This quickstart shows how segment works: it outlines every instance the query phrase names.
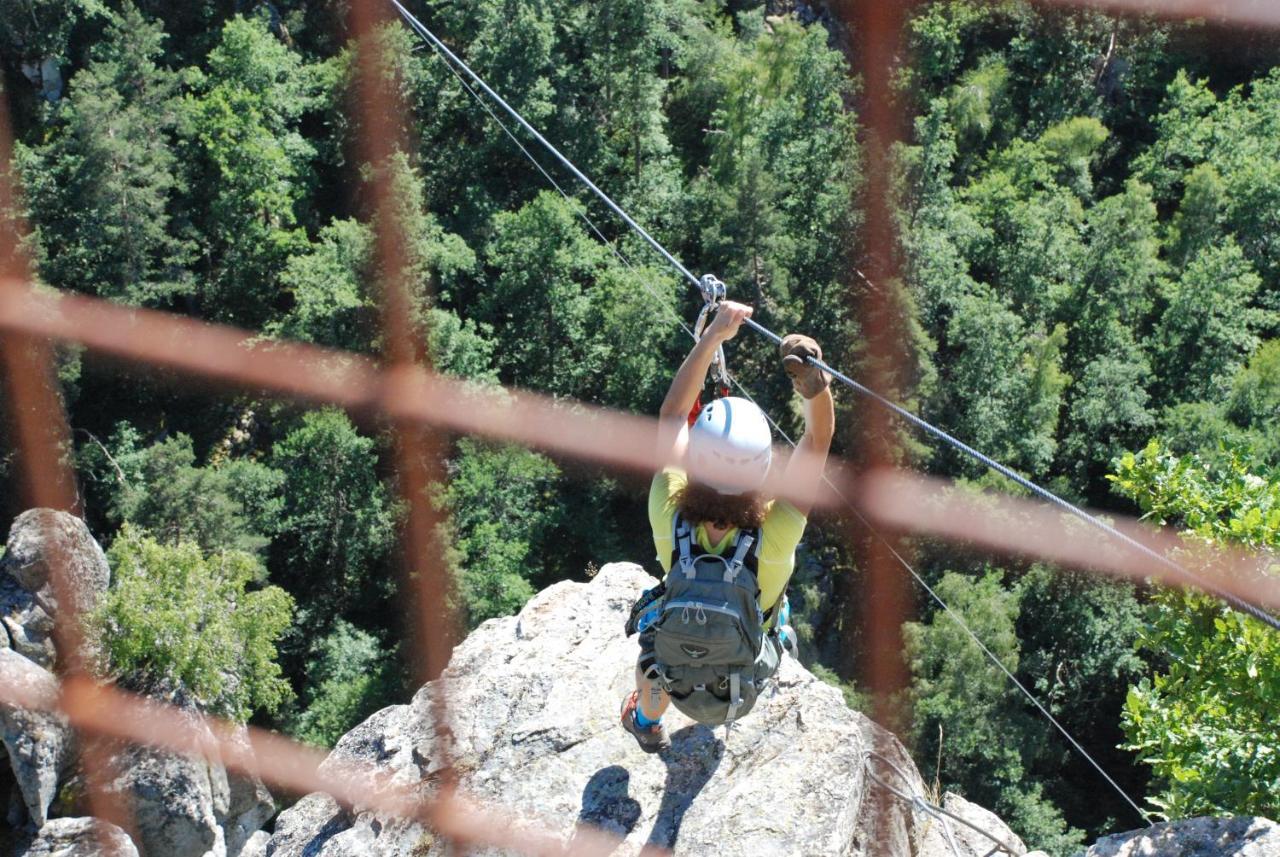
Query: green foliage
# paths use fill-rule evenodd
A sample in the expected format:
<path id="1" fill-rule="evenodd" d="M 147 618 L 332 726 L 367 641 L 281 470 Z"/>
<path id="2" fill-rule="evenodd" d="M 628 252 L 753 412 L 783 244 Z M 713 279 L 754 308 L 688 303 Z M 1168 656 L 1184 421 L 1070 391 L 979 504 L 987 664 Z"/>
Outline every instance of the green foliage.
<path id="1" fill-rule="evenodd" d="M 5 54 L 29 62 L 49 58 L 60 59 L 64 58 L 72 30 L 80 21 L 110 15 L 102 0 L 42 0 L 38 4 L 28 0 L 0 0 L 0 46 Z"/>
<path id="2" fill-rule="evenodd" d="M 203 203 L 195 216 L 202 235 L 201 248 L 206 280 L 201 291 L 202 309 L 211 317 L 252 327 L 261 326 L 274 302 L 281 268 L 290 255 L 306 247 L 306 235 L 298 226 L 298 207 L 306 186 L 314 147 L 296 128 L 311 98 L 312 85 L 299 57 L 271 34 L 261 19 L 248 20 L 236 17 L 224 26 L 220 43 L 208 56 L 209 73 L 194 75 L 196 93 L 185 100 L 184 111 L 189 137 L 188 157 L 200 164 L 201 181 L 192 190 Z"/>
<path id="3" fill-rule="evenodd" d="M 615 405 L 651 409 L 657 405 L 665 378 L 657 360 L 668 333 L 652 321 L 657 310 L 647 288 L 670 297 L 674 286 L 669 277 L 657 277 L 654 271 L 623 269 L 586 231 L 578 219 L 578 206 L 546 191 L 516 212 L 497 215 L 486 260 L 498 272 L 490 287 L 475 298 L 477 316 L 502 335 L 504 347 L 494 354 L 502 381 L 590 401 L 606 400 Z"/>
<path id="4" fill-rule="evenodd" d="M 270 465 L 284 474 L 283 505 L 278 532 L 271 549 L 272 567 L 279 570 L 274 578 L 305 602 L 308 611 L 300 618 L 307 637 L 313 638 L 345 611 L 375 611 L 392 592 L 394 579 L 387 565 L 394 538 L 395 508 L 378 471 L 374 440 L 359 435 L 346 416 L 335 409 L 304 413 L 299 425 L 271 449 Z"/>
<path id="5" fill-rule="evenodd" d="M 314 645 L 305 669 L 306 684 L 302 694 L 303 709 L 289 721 L 289 733 L 299 740 L 326 748 L 334 746 L 339 738 L 381 708 L 402 701 L 404 678 L 397 653 L 383 648 L 373 636 L 340 619 L 330 633 Z"/>
<path id="6" fill-rule="evenodd" d="M 178 121 L 176 75 L 158 64 L 165 37 L 159 25 L 141 15 L 130 3 L 112 20 L 103 41 L 95 45 L 89 65 L 73 78 L 69 96 L 47 140 L 19 153 L 19 163 L 27 191 L 30 214 L 38 229 L 39 271 L 48 282 L 60 288 L 90 293 L 132 304 L 163 305 L 192 290 L 191 247 L 172 215 L 176 196 L 187 188 L 175 155 L 173 138 Z"/>
<path id="7" fill-rule="evenodd" d="M 1233 611 L 1216 599 L 1191 590 L 1158 590 L 1138 639 L 1139 647 L 1159 657 L 1164 667 L 1130 688 L 1121 719 L 1131 747 L 1153 770 L 1163 787 L 1149 798 L 1164 817 L 1177 818 L 1210 814 L 1275 815 L 1280 809 L 1275 784 L 1280 776 L 1280 757 L 1272 740 L 1275 710 L 1280 696 L 1280 637 L 1255 619 Z M 1183 525 L 1194 542 L 1217 543 L 1228 542 L 1272 550 L 1280 545 L 1280 482 L 1251 474 L 1237 458 L 1208 468 L 1195 456 L 1177 458 L 1154 441 L 1137 454 L 1128 453 L 1118 460 L 1113 483 L 1117 491 L 1137 502 L 1149 518 L 1158 523 Z"/>
<path id="8" fill-rule="evenodd" d="M 291 621 L 294 599 L 277 586 L 248 590 L 262 569 L 253 556 L 234 550 L 206 554 L 192 542 L 164 545 L 142 531 L 125 525 L 107 555 L 113 571 L 113 583 L 103 603 L 90 618 L 90 624 L 105 653 L 105 670 L 131 684 L 188 694 L 204 710 L 244 722 L 256 709 L 274 713 L 293 694 L 276 661 L 276 643 Z"/>
<path id="9" fill-rule="evenodd" d="M 903 625 L 905 648 L 913 679 L 909 694 L 915 717 L 911 732 L 926 781 L 938 778 L 944 788 L 956 789 L 1000 813 L 1024 839 L 1055 854 L 1081 846 L 1083 832 L 1066 827 L 1059 811 L 1043 797 L 1041 784 L 1027 782 L 1027 768 L 1043 738 L 1043 726 L 1026 712 L 1006 676 L 986 658 L 951 617 L 939 611 L 927 623 L 908 622 Z M 1019 645 L 1016 628 L 1020 608 L 1018 591 L 1004 588 L 1001 571 L 989 570 L 977 580 L 952 572 L 945 573 L 934 589 L 1010 671 L 1018 669 Z M 942 760 L 940 770 L 929 769 L 938 757 Z"/>
<path id="10" fill-rule="evenodd" d="M 108 479 L 114 478 L 110 508 L 114 519 L 146 530 L 162 543 L 173 545 L 192 541 L 207 553 L 226 548 L 254 552 L 264 548 L 277 525 L 281 504 L 278 494 L 285 477 L 281 472 L 244 458 L 219 467 L 198 467 L 191 438 L 180 434 L 144 448 L 136 432 L 126 424 L 121 424 L 110 442 L 112 459 Z"/>
<path id="11" fill-rule="evenodd" d="M 458 442 L 458 453 L 450 465 L 445 499 L 450 509 L 460 565 L 459 591 L 471 628 L 490 618 L 513 614 L 536 592 L 531 582 L 547 567 L 555 562 L 556 540 L 552 534 L 557 524 L 554 485 L 559 469 L 546 458 L 516 447 L 484 445 L 469 439 Z"/>
<path id="12" fill-rule="evenodd" d="M 1166 294 L 1167 306 L 1153 334 L 1156 357 L 1162 368 L 1162 386 L 1168 401 L 1220 401 L 1227 396 L 1231 379 L 1260 342 L 1257 332 L 1268 320 L 1269 314 L 1250 305 L 1260 285 L 1260 280 L 1233 240 L 1203 250 L 1188 264 L 1182 277 L 1170 286 Z"/>
<path id="13" fill-rule="evenodd" d="M 1280 423 L 1280 340 L 1271 340 L 1259 346 L 1248 363 L 1234 378 L 1228 404 L 1231 418 L 1241 425 L 1262 430 L 1274 430 Z"/>

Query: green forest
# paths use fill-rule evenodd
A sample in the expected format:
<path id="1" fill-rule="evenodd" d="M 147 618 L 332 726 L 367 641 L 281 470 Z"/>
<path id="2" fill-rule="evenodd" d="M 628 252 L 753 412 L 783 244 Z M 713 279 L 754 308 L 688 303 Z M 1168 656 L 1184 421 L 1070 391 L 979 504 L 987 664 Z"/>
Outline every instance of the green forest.
<path id="1" fill-rule="evenodd" d="M 697 273 L 712 272 L 772 330 L 812 333 L 831 362 L 856 376 L 867 363 L 857 311 L 864 289 L 883 289 L 902 310 L 901 372 L 888 393 L 931 422 L 1073 501 L 1177 527 L 1192 541 L 1280 547 L 1280 36 L 1057 9 L 1018 0 L 932 0 L 911 10 L 893 86 L 904 137 L 890 149 L 895 248 L 862 244 L 865 133 L 853 35 L 822 3 L 778 0 L 419 0 L 410 7 L 567 155 Z M 408 230 L 414 318 L 436 368 L 459 378 L 653 415 L 683 354 L 700 300 L 592 197 L 547 162 L 572 199 L 557 194 L 431 51 L 397 21 L 379 30 L 384 69 L 407 106 L 407 147 L 380 163 L 361 162 L 351 93 L 357 64 L 344 1 L 0 0 L 0 82 L 11 120 L 24 242 L 41 286 L 245 328 L 256 334 L 380 355 L 373 178 L 387 175 Z M 390 426 L 269 399 L 206 389 L 65 347 L 57 352 L 57 391 L 67 410 L 82 513 L 112 560 L 113 588 L 90 622 L 104 644 L 102 669 L 126 688 L 191 699 L 205 711 L 267 726 L 324 747 L 380 707 L 409 697 L 397 537 L 403 519 Z M 922 576 L 1123 787 L 1156 817 L 1280 813 L 1280 636 L 1201 594 L 1120 583 L 917 539 L 912 546 Z M 1030 844 L 1058 855 L 1143 822 L 919 588 L 906 626 L 908 742 L 926 779 L 994 810 Z M 457 437 L 445 447 L 431 501 L 446 511 L 447 566 L 466 627 L 516 611 L 539 589 L 623 559 L 656 569 L 644 508 L 646 481 L 510 446 Z M 846 607 L 864 597 L 858 545 L 840 515 L 814 514 L 790 590 L 806 664 L 865 707 L 860 634 Z M 772 345 L 746 334 L 729 344 L 729 365 L 748 390 L 790 432 L 801 417 Z M 976 494 L 1019 489 L 902 426 L 902 462 Z M 851 455 L 867 402 L 839 389 L 836 454 Z M 19 464 L 6 437 L 0 469 L 7 522 L 20 512 Z M 874 284 L 853 275 L 872 253 L 892 255 L 901 280 Z"/>

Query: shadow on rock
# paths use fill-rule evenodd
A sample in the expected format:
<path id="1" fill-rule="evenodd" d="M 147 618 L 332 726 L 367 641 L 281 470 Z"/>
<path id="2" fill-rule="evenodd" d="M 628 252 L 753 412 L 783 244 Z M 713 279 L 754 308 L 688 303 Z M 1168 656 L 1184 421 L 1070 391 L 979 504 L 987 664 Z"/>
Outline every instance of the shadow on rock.
<path id="1" fill-rule="evenodd" d="M 581 844 L 580 835 L 587 831 L 598 829 L 625 837 L 633 830 L 642 812 L 640 804 L 629 795 L 630 772 L 617 764 L 600 769 L 592 776 L 583 790 L 581 808 L 570 847 Z M 603 852 L 598 857 L 606 857 Z"/>
<path id="2" fill-rule="evenodd" d="M 659 754 L 668 769 L 662 802 L 647 843 L 672 850 L 677 841 L 684 816 L 719 765 L 724 753 L 724 745 L 706 725 L 696 724 L 680 730 L 672 735 L 672 748 Z"/>

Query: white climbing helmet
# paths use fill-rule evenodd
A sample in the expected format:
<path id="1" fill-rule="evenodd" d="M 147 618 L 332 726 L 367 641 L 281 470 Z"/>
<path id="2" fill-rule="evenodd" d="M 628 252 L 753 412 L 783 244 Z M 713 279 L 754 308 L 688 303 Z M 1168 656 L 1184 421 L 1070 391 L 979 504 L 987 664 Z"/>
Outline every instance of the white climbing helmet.
<path id="1" fill-rule="evenodd" d="M 702 408 L 690 429 L 687 460 L 691 477 L 720 493 L 734 495 L 756 490 L 764 483 L 771 463 L 772 436 L 767 419 L 759 407 L 747 399 L 736 397 L 726 397 L 714 400 Z"/>

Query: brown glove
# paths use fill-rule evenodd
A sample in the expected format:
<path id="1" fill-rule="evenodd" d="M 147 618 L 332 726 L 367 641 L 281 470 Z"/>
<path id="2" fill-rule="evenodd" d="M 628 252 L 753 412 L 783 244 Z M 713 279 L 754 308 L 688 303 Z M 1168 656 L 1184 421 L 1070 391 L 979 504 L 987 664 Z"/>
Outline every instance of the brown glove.
<path id="1" fill-rule="evenodd" d="M 806 399 L 812 398 L 828 388 L 831 380 L 830 374 L 807 363 L 806 359 L 810 357 L 821 360 L 822 356 L 821 348 L 813 338 L 799 334 L 788 334 L 779 345 L 785 371 L 790 377 L 795 390 Z"/>

